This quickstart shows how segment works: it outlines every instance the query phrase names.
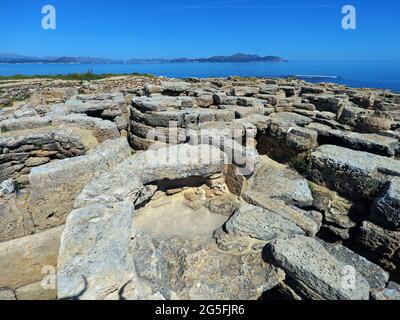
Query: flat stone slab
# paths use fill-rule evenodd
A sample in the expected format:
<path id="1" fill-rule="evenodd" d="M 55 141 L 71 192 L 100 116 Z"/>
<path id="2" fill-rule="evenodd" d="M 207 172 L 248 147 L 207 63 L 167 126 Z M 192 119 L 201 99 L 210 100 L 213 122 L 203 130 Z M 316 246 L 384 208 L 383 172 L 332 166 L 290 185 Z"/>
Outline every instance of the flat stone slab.
<path id="1" fill-rule="evenodd" d="M 368 282 L 370 284 L 371 290 L 375 290 L 384 289 L 386 285 L 389 280 L 389 273 L 385 272 L 382 268 L 373 263 L 369 261 L 365 258 L 355 253 L 349 249 L 339 244 L 331 244 L 321 241 L 321 243 L 329 253 L 333 255 L 337 259 L 345 264 L 353 266 Z"/>
<path id="2" fill-rule="evenodd" d="M 305 235 L 304 231 L 293 222 L 277 214 L 262 208 L 251 205 L 244 205 L 225 223 L 225 228 L 228 233 L 238 236 L 247 236 L 265 241 L 270 241 L 281 235 L 291 235 L 296 234 Z"/>
<path id="3" fill-rule="evenodd" d="M 131 150 L 127 142 L 126 137 L 114 140 L 108 140 L 89 153 L 84 156 L 67 159 L 54 162 L 38 167 L 33 168 L 29 176 L 30 187 L 30 195 L 28 201 L 32 218 L 37 228 L 42 230 L 52 226 L 59 225 L 64 223 L 67 215 L 71 212 L 75 200 L 77 196 L 82 190 L 96 175 L 109 170 L 130 156 L 131 156 Z"/>
<path id="4" fill-rule="evenodd" d="M 331 189 L 347 196 L 353 199 L 364 199 L 371 200 L 375 198 L 380 191 L 384 183 L 391 179 L 391 176 L 400 176 L 400 161 L 393 159 L 365 152 L 357 151 L 333 145 L 322 145 L 310 154 L 310 163 L 309 174 L 312 180 L 320 184 L 324 184 Z"/>
<path id="5" fill-rule="evenodd" d="M 306 179 L 292 169 L 284 165 L 280 164 L 265 156 L 263 156 L 261 162 L 254 175 L 249 181 L 248 191 L 250 191 L 259 193 L 261 197 L 277 200 L 281 200 L 289 205 L 294 205 L 300 207 L 309 207 L 313 201 L 312 195 Z"/>
<path id="6" fill-rule="evenodd" d="M 338 260 L 325 249 L 316 239 L 303 236 L 295 236 L 287 239 L 277 239 L 266 246 L 266 259 L 271 261 L 286 272 L 288 276 L 309 288 L 324 299 L 333 300 L 369 300 L 370 285 L 359 272 L 354 272 L 355 286 L 347 286 L 344 281 L 347 268 L 346 264 Z"/>

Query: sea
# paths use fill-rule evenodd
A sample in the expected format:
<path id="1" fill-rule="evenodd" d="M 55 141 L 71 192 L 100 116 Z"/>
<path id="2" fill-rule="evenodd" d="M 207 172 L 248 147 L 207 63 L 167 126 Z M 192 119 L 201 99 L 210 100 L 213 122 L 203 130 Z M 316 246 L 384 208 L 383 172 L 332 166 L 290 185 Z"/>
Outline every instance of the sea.
<path id="1" fill-rule="evenodd" d="M 198 77 L 196 78 L 237 76 L 248 77 L 296 77 L 314 83 L 327 82 L 341 84 L 357 88 L 371 88 L 388 89 L 400 94 L 400 60 L 395 61 L 298 61 L 293 60 L 285 63 L 252 62 L 240 63 L 171 63 L 149 64 L 0 64 L 0 76 L 20 75 L 29 75 L 60 74 L 92 72 L 96 74 L 112 73 L 116 74 L 129 73 L 144 73 L 175 78 Z"/>

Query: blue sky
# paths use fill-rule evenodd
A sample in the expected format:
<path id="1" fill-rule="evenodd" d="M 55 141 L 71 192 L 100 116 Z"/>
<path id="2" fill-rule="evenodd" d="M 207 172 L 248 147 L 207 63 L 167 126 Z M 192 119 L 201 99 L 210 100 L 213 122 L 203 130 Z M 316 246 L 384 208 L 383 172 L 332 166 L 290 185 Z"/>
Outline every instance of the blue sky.
<path id="1" fill-rule="evenodd" d="M 25 55 L 42 56 L 96 56 L 109 58 L 190 57 L 203 57 L 222 54 L 226 55 L 238 52 L 253 53 L 264 55 L 277 55 L 294 60 L 304 59 L 375 60 L 400 59 L 400 1 L 396 0 L 284 0 L 204 0 L 148 0 L 144 1 L 128 0 L 114 0 L 110 1 L 94 0 L 0 0 L 0 52 L 12 52 Z M 46 31 L 41 28 L 41 8 L 47 4 L 54 5 L 57 11 L 57 30 Z M 357 12 L 357 30 L 342 30 L 341 25 L 341 7 L 347 4 L 355 5 Z"/>

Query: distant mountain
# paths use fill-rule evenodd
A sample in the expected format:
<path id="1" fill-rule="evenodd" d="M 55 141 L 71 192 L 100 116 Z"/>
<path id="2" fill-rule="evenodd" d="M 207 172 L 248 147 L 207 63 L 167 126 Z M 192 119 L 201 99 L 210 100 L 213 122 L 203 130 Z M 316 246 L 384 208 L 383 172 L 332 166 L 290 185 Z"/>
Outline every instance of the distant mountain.
<path id="1" fill-rule="evenodd" d="M 216 56 L 209 58 L 196 59 L 193 61 L 204 62 L 255 62 L 259 61 L 272 62 L 284 62 L 285 60 L 280 57 L 274 56 L 268 56 L 262 57 L 258 55 L 255 55 L 239 53 L 231 56 Z"/>
<path id="2" fill-rule="evenodd" d="M 0 53 L 0 62 L 6 63 L 10 63 L 29 62 L 35 62 L 39 60 L 38 58 L 20 55 L 19 55 L 12 53 Z"/>
<path id="3" fill-rule="evenodd" d="M 122 63 L 133 64 L 166 63 L 202 63 L 209 62 L 213 63 L 232 62 L 277 62 L 287 62 L 287 60 L 277 56 L 262 56 L 249 54 L 239 53 L 229 56 L 215 56 L 208 58 L 186 58 L 164 59 L 160 58 L 138 59 L 119 60 L 98 58 L 96 57 L 70 57 L 66 56 L 60 57 L 45 57 L 41 58 L 25 56 L 9 53 L 0 54 L 0 63 L 61 63 L 90 64 L 118 64 Z"/>

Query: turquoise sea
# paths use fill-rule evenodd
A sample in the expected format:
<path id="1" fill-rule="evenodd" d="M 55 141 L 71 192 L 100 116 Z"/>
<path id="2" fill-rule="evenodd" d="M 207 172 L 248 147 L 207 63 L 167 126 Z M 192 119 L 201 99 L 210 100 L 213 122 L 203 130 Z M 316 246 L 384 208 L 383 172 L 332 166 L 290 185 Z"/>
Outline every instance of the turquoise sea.
<path id="1" fill-rule="evenodd" d="M 396 92 L 400 92 L 400 60 L 398 61 L 290 61 L 286 63 L 268 63 L 264 62 L 236 63 L 177 63 L 155 64 L 39 64 L 0 64 L 0 75 L 10 75 L 21 74 L 28 75 L 51 74 L 62 74 L 92 71 L 97 74 L 106 73 L 148 73 L 159 76 L 164 76 L 177 78 L 196 77 L 202 78 L 209 77 L 245 76 L 266 77 L 280 77 L 295 76 L 311 82 L 330 82 L 347 85 L 353 87 L 365 87 L 391 89 Z"/>

